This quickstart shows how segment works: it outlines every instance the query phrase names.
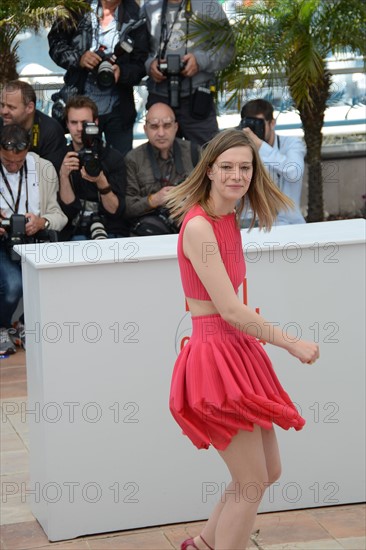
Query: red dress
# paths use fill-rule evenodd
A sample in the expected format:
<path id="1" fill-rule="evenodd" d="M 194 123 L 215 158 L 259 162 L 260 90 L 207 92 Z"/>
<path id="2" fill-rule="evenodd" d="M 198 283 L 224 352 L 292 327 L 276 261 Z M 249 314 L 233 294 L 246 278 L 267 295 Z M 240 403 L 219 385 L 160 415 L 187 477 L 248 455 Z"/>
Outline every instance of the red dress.
<path id="1" fill-rule="evenodd" d="M 226 448 L 235 434 L 240 430 L 252 431 L 255 424 L 270 430 L 274 423 L 285 429 L 292 427 L 299 431 L 306 423 L 298 413 L 290 398 L 281 385 L 273 369 L 270 359 L 257 339 L 248 335 L 224 321 L 219 314 L 192 317 L 192 336 L 179 355 L 176 361 L 171 383 L 170 400 L 170 409 L 173 416 L 184 432 L 198 449 L 208 448 L 210 444 L 221 450 Z M 189 220 L 198 215 L 203 217 L 211 223 L 218 243 L 218 251 L 212 243 L 208 243 L 204 253 L 220 253 L 220 254 L 236 293 L 245 276 L 245 267 L 240 233 L 234 213 L 222 217 L 218 220 L 212 220 L 198 204 L 186 214 L 181 228 L 178 241 L 178 257 L 183 287 L 186 297 L 203 300 L 211 300 L 189 260 L 183 254 L 183 237 L 185 226 Z"/>

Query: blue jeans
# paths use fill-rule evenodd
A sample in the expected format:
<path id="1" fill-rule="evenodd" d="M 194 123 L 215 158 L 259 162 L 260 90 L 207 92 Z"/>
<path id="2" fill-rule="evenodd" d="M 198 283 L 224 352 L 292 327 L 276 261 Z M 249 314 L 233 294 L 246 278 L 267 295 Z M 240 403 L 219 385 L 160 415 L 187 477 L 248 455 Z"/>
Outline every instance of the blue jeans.
<path id="1" fill-rule="evenodd" d="M 22 283 L 21 263 L 16 262 L 11 260 L 3 244 L 0 244 L 0 327 L 10 328 L 13 315 L 23 294 Z"/>

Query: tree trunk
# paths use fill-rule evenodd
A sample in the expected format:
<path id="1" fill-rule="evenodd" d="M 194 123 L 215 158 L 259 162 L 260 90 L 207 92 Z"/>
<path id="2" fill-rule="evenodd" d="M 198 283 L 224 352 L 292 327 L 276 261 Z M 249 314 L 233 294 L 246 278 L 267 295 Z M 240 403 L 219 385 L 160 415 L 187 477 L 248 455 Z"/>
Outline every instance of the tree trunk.
<path id="1" fill-rule="evenodd" d="M 330 87 L 331 81 L 330 74 L 324 71 L 323 76 L 316 85 L 309 88 L 309 93 L 310 99 L 298 106 L 303 127 L 304 133 L 304 139 L 307 147 L 306 162 L 308 169 L 308 207 L 307 222 L 318 222 L 324 220 L 323 185 L 321 156 L 322 138 L 322 130 L 327 101 L 330 94 Z"/>

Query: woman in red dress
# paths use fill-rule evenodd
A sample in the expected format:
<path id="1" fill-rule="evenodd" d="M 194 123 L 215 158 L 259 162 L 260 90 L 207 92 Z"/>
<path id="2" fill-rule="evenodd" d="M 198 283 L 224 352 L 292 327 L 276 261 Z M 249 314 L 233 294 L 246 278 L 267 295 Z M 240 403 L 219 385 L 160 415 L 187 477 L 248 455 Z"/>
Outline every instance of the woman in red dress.
<path id="1" fill-rule="evenodd" d="M 282 348 L 304 363 L 312 364 L 319 356 L 318 346 L 311 342 L 292 339 L 241 302 L 237 293 L 245 275 L 245 265 L 242 249 L 239 221 L 246 195 L 260 227 L 269 230 L 278 212 L 292 204 L 270 179 L 260 160 L 255 146 L 245 134 L 238 130 L 225 130 L 212 139 L 204 149 L 200 160 L 188 179 L 171 192 L 168 205 L 173 216 L 182 222 L 178 243 L 178 257 L 183 288 L 192 317 L 192 337 L 177 359 L 171 383 L 170 406 L 172 414 L 184 432 L 199 450 L 213 445 L 227 465 L 232 478 L 225 494 L 217 505 L 199 536 L 184 541 L 180 550 L 244 550 L 247 545 L 261 499 L 266 488 L 279 477 L 281 465 L 278 447 L 273 425 L 300 430 L 305 422 L 298 413 L 290 398 L 279 382 L 268 357 L 258 339 Z M 245 499 L 245 487 L 256 487 L 258 498 Z"/>

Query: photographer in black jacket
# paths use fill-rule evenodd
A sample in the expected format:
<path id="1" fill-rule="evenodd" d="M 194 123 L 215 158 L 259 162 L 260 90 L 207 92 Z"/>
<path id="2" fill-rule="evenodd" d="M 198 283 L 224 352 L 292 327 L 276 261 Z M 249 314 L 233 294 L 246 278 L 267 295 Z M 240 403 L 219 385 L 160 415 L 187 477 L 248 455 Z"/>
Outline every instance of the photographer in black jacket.
<path id="1" fill-rule="evenodd" d="M 48 36 L 50 56 L 55 63 L 65 69 L 65 85 L 58 94 L 54 94 L 53 99 L 66 101 L 73 95 L 87 95 L 97 104 L 99 115 L 99 127 L 104 134 L 107 143 L 117 149 L 124 155 L 132 148 L 133 130 L 136 114 L 133 92 L 133 86 L 138 85 L 146 73 L 144 63 L 148 54 L 148 41 L 146 27 L 142 21 L 135 25 L 130 23 L 139 21 L 139 7 L 135 0 L 91 0 L 90 5 L 92 11 L 75 16 L 75 24 L 71 24 L 70 21 L 56 20 L 51 29 Z M 103 59 L 110 59 L 118 46 L 116 60 L 111 63 L 106 61 L 104 75 L 97 74 Z"/>
<path id="2" fill-rule="evenodd" d="M 30 150 L 45 159 L 50 161 L 58 172 L 66 150 L 66 142 L 64 132 L 62 126 L 56 120 L 40 111 L 36 107 L 37 98 L 35 90 L 28 82 L 20 80 L 14 80 L 5 83 L 1 91 L 0 108 L 0 125 L 18 124 L 27 130 L 30 136 Z"/>
<path id="3" fill-rule="evenodd" d="M 120 152 L 102 143 L 98 126 L 98 112 L 95 103 L 87 97 L 81 96 L 75 96 L 68 101 L 65 108 L 66 125 L 71 136 L 72 142 L 68 147 L 68 151 L 62 163 L 59 175 L 60 181 L 59 202 L 69 221 L 61 236 L 61 240 L 72 240 L 121 237 L 128 236 L 127 224 L 124 219 L 126 178 L 124 161 Z"/>

